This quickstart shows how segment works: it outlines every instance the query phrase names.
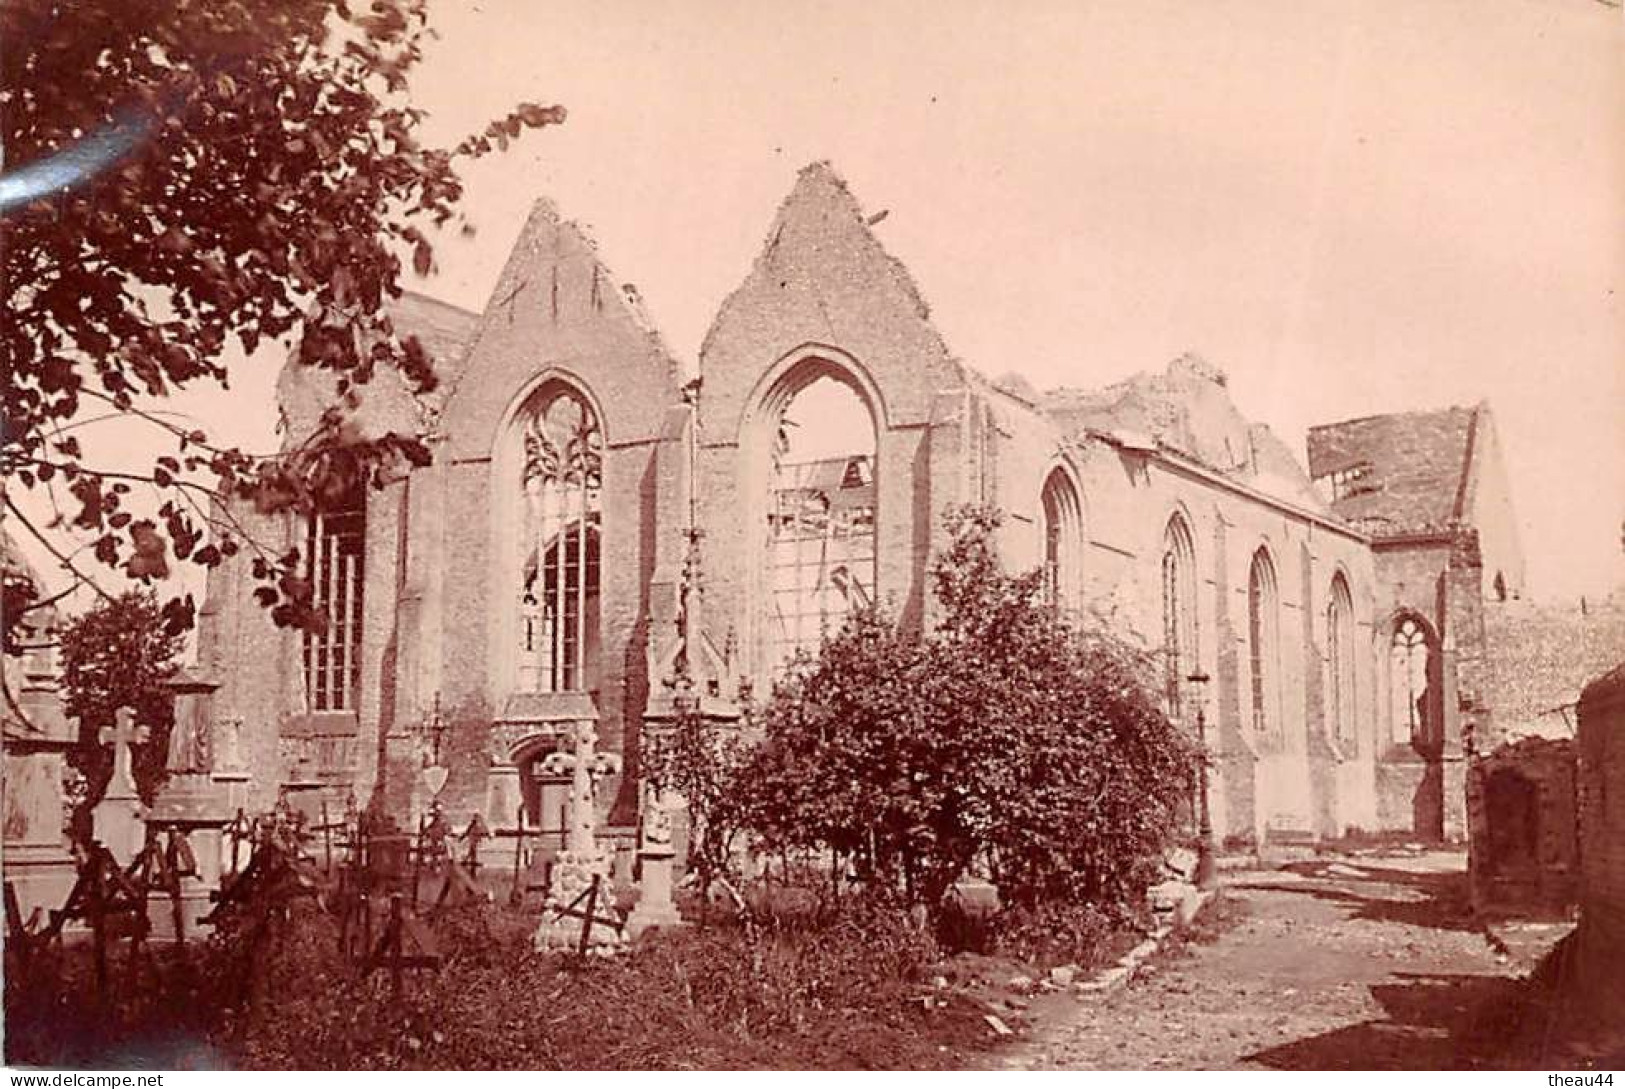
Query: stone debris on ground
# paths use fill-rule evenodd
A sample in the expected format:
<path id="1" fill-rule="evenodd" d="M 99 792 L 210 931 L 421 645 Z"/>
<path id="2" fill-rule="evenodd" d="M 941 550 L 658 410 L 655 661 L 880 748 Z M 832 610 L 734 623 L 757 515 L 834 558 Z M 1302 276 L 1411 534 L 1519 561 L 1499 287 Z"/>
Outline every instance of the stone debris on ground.
<path id="1" fill-rule="evenodd" d="M 1243 917 L 1209 945 L 1177 943 L 1137 970 L 1121 963 L 1089 979 L 1073 981 L 1071 1005 L 1034 1008 L 1032 1034 L 999 1057 L 999 1066 L 1033 1068 L 1198 1069 L 1493 1068 L 1508 1061 L 1497 1052 L 1494 1020 L 1540 957 L 1566 933 L 1561 925 L 1524 928 L 1515 954 L 1498 956 L 1468 912 L 1462 853 L 1401 849 L 1365 859 L 1360 867 L 1315 860 L 1295 863 L 1284 869 L 1230 871 L 1223 880 L 1221 912 Z"/>

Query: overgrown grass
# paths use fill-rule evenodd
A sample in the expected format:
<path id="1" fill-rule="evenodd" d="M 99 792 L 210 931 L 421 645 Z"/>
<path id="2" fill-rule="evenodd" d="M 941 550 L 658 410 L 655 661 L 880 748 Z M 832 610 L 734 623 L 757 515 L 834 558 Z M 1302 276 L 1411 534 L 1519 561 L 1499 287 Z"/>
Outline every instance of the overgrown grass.
<path id="1" fill-rule="evenodd" d="M 829 895 L 825 882 L 807 886 L 760 883 L 746 890 L 749 919 L 713 903 L 703 925 L 648 935 L 627 953 L 610 959 L 535 954 L 530 946 L 539 913 L 486 904 L 465 905 L 427 920 L 444 956 L 440 968 L 410 973 L 398 998 L 384 970 L 364 978 L 338 955 L 338 920 L 309 902 L 298 903 L 266 933 L 249 930 L 190 945 L 184 957 L 160 948 L 132 975 L 120 942 L 107 1001 L 97 1002 L 88 944 L 71 945 L 6 978 L 6 1060 L 13 1065 L 120 1068 L 403 1069 L 963 1068 L 998 1042 L 983 1014 L 1011 1012 L 996 1003 L 1005 980 L 1067 962 L 1086 970 L 1111 961 L 1139 936 L 1129 918 L 1082 904 L 1029 913 L 970 909 L 945 915 L 931 931 L 918 913 L 868 894 Z"/>
<path id="2" fill-rule="evenodd" d="M 834 911 L 764 913 L 750 926 L 714 913 L 711 925 L 652 936 L 623 957 L 604 959 L 535 955 L 529 948 L 536 915 L 480 905 L 462 908 L 434 925 L 446 957 L 439 970 L 414 973 L 396 1000 L 384 972 L 363 980 L 337 956 L 336 921 L 306 904 L 255 950 L 242 937 L 194 946 L 186 962 L 162 951 L 133 987 L 118 964 L 116 998 L 98 1009 L 85 948 L 69 949 L 56 964 L 38 963 L 24 980 L 7 980 L 7 1062 L 20 1065 L 380 1069 L 403 1068 L 952 1068 L 989 1041 L 980 1005 L 963 995 L 922 1002 L 921 972 L 936 958 L 936 944 L 902 913 L 855 898 Z"/>

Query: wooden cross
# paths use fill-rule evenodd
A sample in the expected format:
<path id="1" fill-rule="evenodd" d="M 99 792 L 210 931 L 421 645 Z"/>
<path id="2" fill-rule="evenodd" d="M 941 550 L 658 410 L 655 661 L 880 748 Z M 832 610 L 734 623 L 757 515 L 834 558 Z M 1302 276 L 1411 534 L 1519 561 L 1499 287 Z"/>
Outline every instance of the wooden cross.
<path id="1" fill-rule="evenodd" d="M 134 722 L 135 711 L 126 705 L 115 712 L 115 726 L 101 728 L 98 734 L 99 744 L 113 746 L 114 765 L 112 779 L 112 787 L 121 787 L 133 794 L 136 789 L 132 771 L 131 745 L 145 743 L 149 736 L 149 728 Z"/>

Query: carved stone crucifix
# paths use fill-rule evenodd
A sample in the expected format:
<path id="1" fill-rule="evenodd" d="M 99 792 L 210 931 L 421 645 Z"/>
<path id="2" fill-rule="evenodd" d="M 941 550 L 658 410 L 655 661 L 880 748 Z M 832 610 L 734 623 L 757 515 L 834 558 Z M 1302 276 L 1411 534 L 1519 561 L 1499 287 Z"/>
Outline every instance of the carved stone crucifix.
<path id="1" fill-rule="evenodd" d="M 126 705 L 115 712 L 115 722 L 113 726 L 101 728 L 98 734 L 99 744 L 112 746 L 114 760 L 112 777 L 108 793 L 117 796 L 135 795 L 136 790 L 133 772 L 131 745 L 146 743 L 150 734 L 147 726 L 135 724 L 135 711 Z"/>

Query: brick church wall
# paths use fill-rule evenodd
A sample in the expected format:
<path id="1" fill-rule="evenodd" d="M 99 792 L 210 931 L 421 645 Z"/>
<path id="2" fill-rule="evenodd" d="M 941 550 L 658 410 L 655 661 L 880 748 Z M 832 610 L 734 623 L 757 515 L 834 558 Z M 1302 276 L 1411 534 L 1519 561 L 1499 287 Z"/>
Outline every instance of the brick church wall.
<path id="1" fill-rule="evenodd" d="M 591 403 L 603 434 L 599 616 L 600 676 L 595 694 L 599 748 L 613 752 L 628 747 L 641 722 L 648 686 L 646 667 L 653 532 L 681 534 L 681 525 L 655 526 L 654 456 L 669 408 L 680 401 L 679 368 L 643 316 L 635 297 L 614 281 L 589 240 L 545 201 L 537 203 L 498 282 L 440 423 L 447 440 L 438 452 L 443 518 L 413 535 L 441 566 L 430 615 L 440 640 L 439 685 L 455 745 L 445 799 L 454 819 L 484 809 L 488 820 L 512 823 L 507 802 L 497 802 L 482 766 L 511 775 L 512 746 L 544 734 L 531 709 L 514 704 L 516 574 L 501 570 L 504 542 L 514 540 L 523 516 L 520 484 L 501 477 L 512 415 L 544 382 L 561 380 Z M 601 787 L 600 806 L 629 821 L 637 803 L 635 787 L 622 775 Z"/>
<path id="2" fill-rule="evenodd" d="M 829 373 L 860 390 L 876 420 L 877 598 L 919 617 L 923 612 L 926 563 L 948 507 L 971 498 L 981 408 L 968 390 L 968 380 L 929 321 L 927 310 L 907 272 L 878 245 L 851 194 L 827 166 L 818 163 L 804 170 L 775 220 L 766 245 L 746 279 L 725 301 L 702 346 L 697 494 L 705 540 L 708 610 L 741 644 L 745 670 L 766 691 L 764 644 L 754 626 L 761 593 L 755 586 L 757 534 L 766 517 L 757 507 L 767 493 L 768 432 L 762 430 L 765 399 L 777 394 L 779 382 L 798 383 L 802 374 Z"/>
<path id="3" fill-rule="evenodd" d="M 808 380 L 833 376 L 867 401 L 875 421 L 876 597 L 910 623 L 930 622 L 929 560 L 945 541 L 944 514 L 959 503 L 992 503 L 1006 516 L 999 543 L 1008 567 L 1029 569 L 1043 559 L 1043 483 L 1059 467 L 1075 485 L 1082 510 L 1078 610 L 1156 654 L 1163 638 L 1160 563 L 1169 519 L 1179 511 L 1193 538 L 1198 667 L 1210 676 L 1204 722 L 1218 757 L 1211 796 L 1218 835 L 1239 843 L 1431 826 L 1458 837 L 1464 827 L 1460 711 L 1485 685 L 1479 564 L 1472 534 L 1453 530 L 1380 546 L 1330 513 L 1284 445 L 1234 406 L 1222 372 L 1193 357 L 1095 393 L 1037 394 L 1017 381 L 989 381 L 951 354 L 909 274 L 884 248 L 844 183 L 822 163 L 803 171 L 746 278 L 723 304 L 700 352 L 698 385 L 684 386 L 682 371 L 584 236 L 543 202 L 525 225 L 483 316 L 473 318 L 425 418 L 391 386 L 378 392 L 378 419 L 430 425 L 434 464 L 369 496 L 362 695 L 349 757 L 362 794 L 382 779 L 392 808 L 416 808 L 420 730 L 439 697 L 450 777 L 441 799 L 454 821 L 481 810 L 491 822 L 512 823 L 509 788 L 544 730 L 512 689 L 514 582 L 509 544 L 523 503 L 504 453 L 513 414 L 543 381 L 568 381 L 596 406 L 605 439 L 600 612 L 602 667 L 596 707 L 600 748 L 622 751 L 628 767 L 600 801 L 620 821 L 635 813 L 639 730 L 663 678 L 651 674 L 670 644 L 691 496 L 698 521 L 704 595 L 699 635 L 765 697 L 760 566 L 770 437 L 765 420 Z M 242 570 L 212 574 L 208 607 L 223 706 L 254 719 L 252 765 L 279 768 L 282 729 L 300 700 L 299 637 L 273 629 L 251 600 Z M 1381 669 L 1393 617 L 1407 611 L 1426 619 L 1437 639 L 1438 736 L 1422 748 L 1392 740 Z M 1278 596 L 1277 730 L 1256 731 L 1249 677 L 1248 588 L 1251 559 L 1261 547 L 1271 556 Z M 1339 735 L 1327 712 L 1327 606 L 1336 576 L 1348 582 L 1354 612 L 1352 730 Z M 296 436 L 320 407 L 319 388 L 293 380 L 280 391 Z M 288 518 L 267 525 L 283 544 L 297 543 L 301 530 Z M 274 799 L 274 776 L 255 777 L 261 807 Z M 453 316 L 431 315 L 445 333 Z"/>

